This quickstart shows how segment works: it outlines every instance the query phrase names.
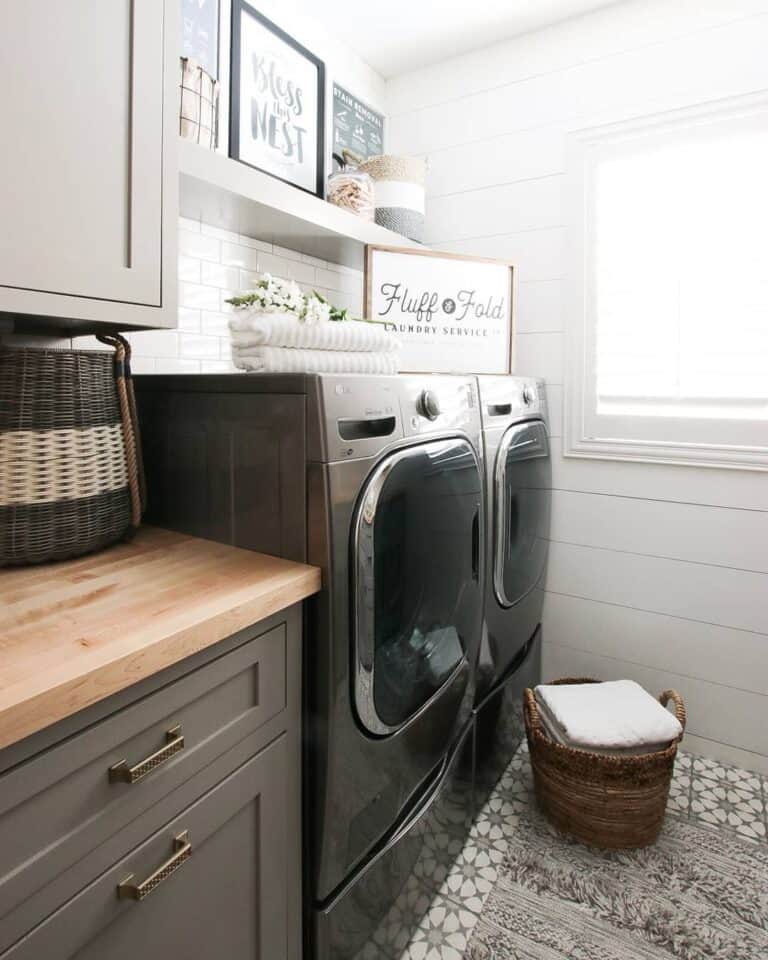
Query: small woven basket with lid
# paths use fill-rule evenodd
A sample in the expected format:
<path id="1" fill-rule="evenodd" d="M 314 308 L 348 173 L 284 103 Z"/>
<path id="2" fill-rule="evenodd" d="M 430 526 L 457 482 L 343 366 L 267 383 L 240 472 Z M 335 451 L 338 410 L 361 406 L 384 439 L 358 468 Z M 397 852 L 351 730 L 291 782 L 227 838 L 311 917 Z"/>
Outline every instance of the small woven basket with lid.
<path id="1" fill-rule="evenodd" d="M 573 748 L 552 741 L 543 731 L 533 690 L 527 688 L 524 693 L 524 716 L 536 796 L 539 806 L 554 825 L 585 843 L 600 848 L 638 848 L 651 845 L 656 839 L 662 826 L 678 745 L 683 733 L 665 749 L 636 756 L 611 756 Z M 685 728 L 686 712 L 682 698 L 675 690 L 667 690 L 658 697 L 663 706 L 672 700 L 677 718 Z M 554 680 L 555 684 L 593 683 L 601 681 L 586 678 Z"/>
<path id="2" fill-rule="evenodd" d="M 144 492 L 137 419 L 129 368 L 130 347 L 118 334 L 99 337 L 112 351 L 95 351 L 0 347 L 0 566 L 29 564 L 65 559 L 98 550 L 130 534 L 141 522 Z"/>

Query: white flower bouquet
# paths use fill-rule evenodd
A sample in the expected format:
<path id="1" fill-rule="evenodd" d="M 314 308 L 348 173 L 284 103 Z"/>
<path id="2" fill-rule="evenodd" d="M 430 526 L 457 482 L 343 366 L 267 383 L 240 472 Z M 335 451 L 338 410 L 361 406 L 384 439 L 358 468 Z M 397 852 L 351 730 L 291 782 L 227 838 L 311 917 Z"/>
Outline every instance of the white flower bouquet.
<path id="1" fill-rule="evenodd" d="M 352 319 L 347 310 L 334 307 L 322 295 L 315 291 L 304 295 L 295 282 L 272 276 L 268 273 L 263 273 L 252 290 L 229 298 L 226 302 L 237 308 L 255 310 L 265 313 L 286 313 L 294 315 L 300 322 L 309 325 L 314 325 L 332 321 L 344 321 Z"/>

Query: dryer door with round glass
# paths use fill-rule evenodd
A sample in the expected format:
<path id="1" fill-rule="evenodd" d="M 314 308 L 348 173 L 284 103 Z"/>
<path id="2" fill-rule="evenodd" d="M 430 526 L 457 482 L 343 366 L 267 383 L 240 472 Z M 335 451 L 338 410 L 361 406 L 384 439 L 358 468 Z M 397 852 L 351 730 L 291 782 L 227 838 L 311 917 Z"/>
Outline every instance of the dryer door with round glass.
<path id="1" fill-rule="evenodd" d="M 517 424 L 509 428 L 500 441 L 496 461 L 494 481 L 494 590 L 497 601 L 503 606 L 509 607 L 520 601 L 537 585 L 545 570 L 547 558 L 551 493 L 551 470 L 547 432 L 543 422 L 535 420 Z"/>
<path id="2" fill-rule="evenodd" d="M 362 493 L 353 529 L 355 621 L 355 701 L 358 718 L 368 732 L 382 736 L 396 732 L 448 687 L 461 699 L 451 682 L 458 670 L 466 669 L 467 658 L 475 643 L 481 614 L 479 585 L 481 476 L 476 456 L 467 440 L 456 438 L 429 442 L 402 449 L 390 455 L 374 469 Z"/>

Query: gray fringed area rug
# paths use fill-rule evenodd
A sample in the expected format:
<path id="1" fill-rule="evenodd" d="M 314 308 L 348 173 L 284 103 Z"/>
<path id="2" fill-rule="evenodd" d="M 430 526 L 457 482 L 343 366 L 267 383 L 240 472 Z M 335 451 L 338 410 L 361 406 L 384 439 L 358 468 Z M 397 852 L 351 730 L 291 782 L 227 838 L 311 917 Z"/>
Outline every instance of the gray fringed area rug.
<path id="1" fill-rule="evenodd" d="M 583 846 L 559 833 L 531 806 L 521 816 L 494 889 L 490 893 L 466 951 L 465 960 L 668 960 L 768 960 L 768 848 L 730 834 L 669 817 L 656 846 L 637 851 L 601 851 Z"/>

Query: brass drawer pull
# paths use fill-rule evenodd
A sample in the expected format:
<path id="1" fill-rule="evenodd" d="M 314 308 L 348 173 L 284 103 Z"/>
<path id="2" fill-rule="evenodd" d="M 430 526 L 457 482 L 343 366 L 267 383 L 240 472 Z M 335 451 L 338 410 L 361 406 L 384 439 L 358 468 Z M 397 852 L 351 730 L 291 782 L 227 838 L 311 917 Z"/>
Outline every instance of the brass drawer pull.
<path id="1" fill-rule="evenodd" d="M 130 899 L 140 901 L 144 899 L 165 880 L 169 877 L 185 862 L 191 857 L 192 847 L 189 837 L 188 831 L 184 831 L 173 839 L 174 854 L 154 872 L 142 882 L 138 884 L 133 883 L 133 874 L 128 876 L 118 884 L 117 891 L 118 899 Z"/>
<path id="2" fill-rule="evenodd" d="M 108 775 L 110 782 L 122 782 L 132 784 L 138 782 L 177 753 L 184 749 L 185 742 L 181 729 L 181 725 L 177 725 L 166 732 L 166 745 L 132 767 L 128 767 L 126 760 L 120 761 L 109 768 Z"/>

